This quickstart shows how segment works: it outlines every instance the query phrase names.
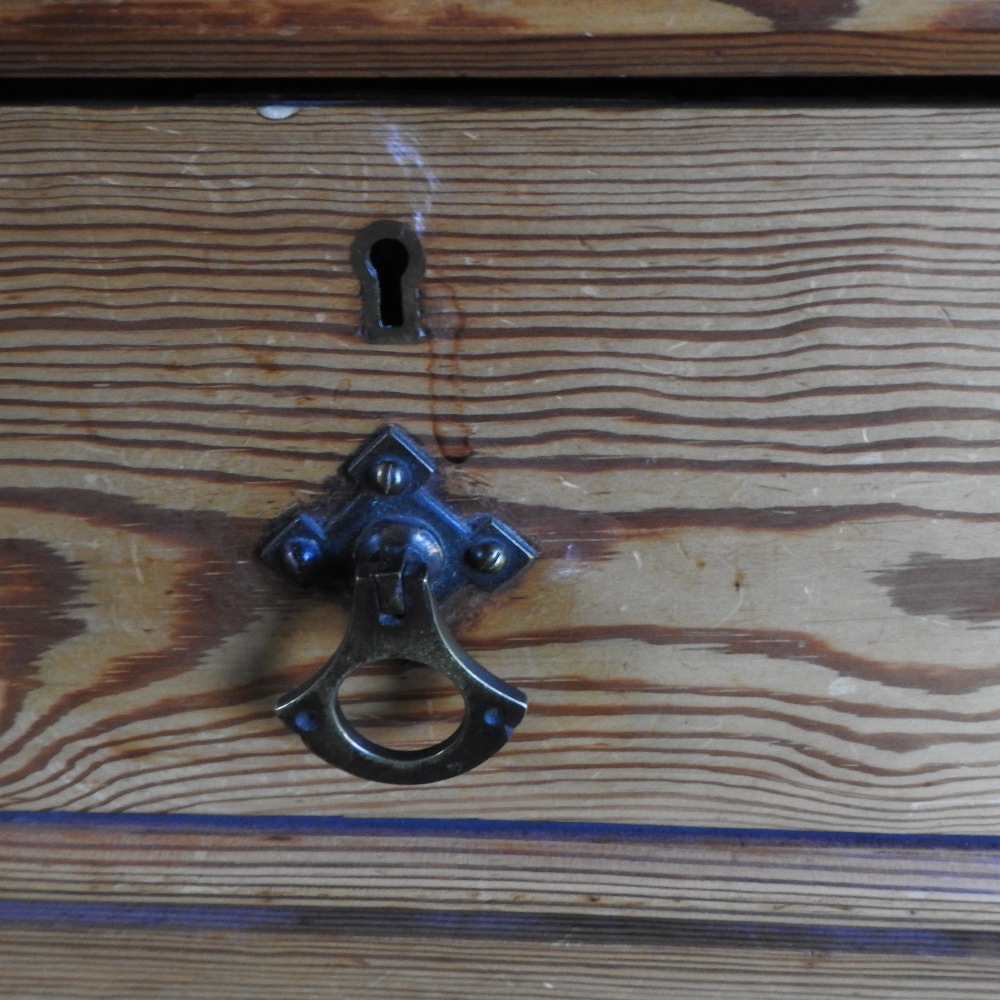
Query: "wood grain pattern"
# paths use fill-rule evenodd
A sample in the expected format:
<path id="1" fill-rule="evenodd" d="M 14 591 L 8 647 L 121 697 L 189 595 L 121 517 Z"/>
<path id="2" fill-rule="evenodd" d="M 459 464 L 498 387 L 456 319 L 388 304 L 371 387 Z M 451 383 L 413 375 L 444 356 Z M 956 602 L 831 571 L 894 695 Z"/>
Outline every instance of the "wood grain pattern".
<path id="1" fill-rule="evenodd" d="M 271 818 L 234 824 L 231 817 L 89 817 L 7 814 L 0 823 L 2 889 L 0 921 L 77 909 L 81 919 L 98 907 L 191 906 L 229 908 L 250 920 L 261 907 L 321 919 L 325 909 L 344 924 L 376 918 L 414 921 L 423 913 L 447 913 L 469 926 L 486 913 L 511 924 L 621 923 L 623 938 L 639 927 L 714 927 L 721 933 L 747 921 L 807 938 L 844 929 L 846 945 L 854 928 L 886 943 L 894 930 L 907 929 L 915 938 L 895 942 L 896 951 L 923 947 L 919 934 L 952 933 L 956 955 L 981 938 L 994 951 L 1000 882 L 996 870 L 997 838 L 903 838 L 874 835 L 794 835 L 763 831 L 718 831 L 621 825 L 396 820 L 384 821 Z M 16 901 L 39 905 L 18 911 Z"/>
<path id="2" fill-rule="evenodd" d="M 479 935 L 454 931 L 394 935 L 391 923 L 364 930 L 309 926 L 282 928 L 157 927 L 154 931 L 124 922 L 89 928 L 51 918 L 0 928 L 0 947 L 8 960 L 0 970 L 0 984 L 23 1000 L 155 1000 L 169 995 L 211 1000 L 239 995 L 250 1000 L 268 1000 L 276 994 L 299 1000 L 331 993 L 383 1000 L 434 1000 L 442 996 L 489 1000 L 499 996 L 585 1000 L 615 995 L 654 1000 L 669 991 L 697 1000 L 722 1000 L 736 992 L 750 1000 L 884 1000 L 934 1000 L 945 995 L 971 1000 L 993 1000 L 998 964 L 994 953 L 967 958 L 946 953 L 904 957 L 872 949 L 853 954 L 822 947 L 789 948 L 783 940 L 770 940 L 749 952 L 740 939 L 707 940 L 703 933 L 692 940 L 637 939 L 620 943 L 588 939 L 568 928 L 558 937 Z"/>
<path id="3" fill-rule="evenodd" d="M 992 0 L 675 0 L 668 6 L 649 0 L 614 6 L 605 3 L 567 4 L 552 0 L 427 0 L 418 4 L 387 0 L 362 5 L 353 0 L 6 0 L 0 7 L 0 64 L 5 75 L 51 76 L 196 75 L 409 77 L 414 76 L 663 76 L 829 74 L 996 74 L 1000 39 L 1000 6 Z"/>
<path id="4" fill-rule="evenodd" d="M 308 108 L 278 123 L 247 108 L 5 109 L 0 209 L 0 585 L 5 596 L 0 781 L 5 809 L 505 817 L 881 831 L 994 832 L 1000 812 L 1000 679 L 995 642 L 1000 544 L 993 480 L 1000 464 L 997 434 L 1000 117 L 993 109 L 693 109 L 648 107 L 578 109 Z M 370 786 L 315 761 L 271 717 L 274 696 L 308 676 L 338 643 L 346 612 L 328 599 L 294 593 L 255 562 L 252 550 L 267 520 L 317 486 L 384 419 L 400 421 L 447 466 L 446 491 L 471 510 L 489 503 L 542 547 L 543 557 L 517 587 L 479 607 L 455 606 L 460 638 L 487 666 L 529 694 L 529 716 L 506 751 L 477 772 L 434 788 Z M 358 295 L 347 252 L 355 231 L 376 217 L 407 219 L 422 232 L 429 264 L 422 294 L 429 340 L 413 347 L 372 347 L 357 339 Z M 434 691 L 420 691 L 407 711 L 431 732 L 440 722 Z"/>
<path id="5" fill-rule="evenodd" d="M 738 987 L 750 997 L 969 997 L 992 997 L 1000 949 L 996 926 L 996 838 L 956 843 L 949 838 L 901 843 L 893 838 L 808 838 L 613 827 L 585 829 L 555 825 L 329 822 L 280 820 L 244 824 L 195 818 L 166 824 L 148 818 L 78 821 L 31 816 L 0 822 L 0 949 L 0 989 L 16 997 L 232 996 L 315 995 L 315 991 L 375 997 L 654 996 L 681 989 L 684 996 L 723 997 Z"/>

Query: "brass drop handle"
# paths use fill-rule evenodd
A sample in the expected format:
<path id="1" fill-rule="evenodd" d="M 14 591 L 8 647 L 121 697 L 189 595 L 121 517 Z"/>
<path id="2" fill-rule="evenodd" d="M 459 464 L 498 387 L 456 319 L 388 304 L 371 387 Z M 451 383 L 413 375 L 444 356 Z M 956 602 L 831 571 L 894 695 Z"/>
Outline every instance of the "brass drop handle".
<path id="1" fill-rule="evenodd" d="M 302 738 L 307 747 L 323 759 L 357 776 L 388 783 L 413 784 L 432 782 L 460 774 L 480 764 L 501 749 L 526 712 L 526 701 L 520 691 L 495 677 L 465 653 L 450 634 L 440 616 L 429 584 L 426 566 L 417 564 L 394 572 L 401 586 L 402 613 L 394 623 L 388 624 L 376 575 L 362 571 L 356 579 L 350 625 L 341 646 L 317 675 L 279 700 L 276 711 L 279 717 Z M 341 684 L 355 670 L 368 663 L 395 657 L 437 669 L 456 685 L 467 706 L 462 723 L 451 737 L 425 750 L 395 750 L 375 744 L 349 725 L 336 698 Z"/>
<path id="2" fill-rule="evenodd" d="M 464 521 L 429 489 L 435 471 L 432 461 L 409 436 L 392 424 L 379 431 L 345 466 L 344 475 L 357 486 L 354 493 L 333 516 L 303 510 L 265 540 L 260 556 L 302 585 L 324 582 L 353 569 L 352 608 L 347 633 L 333 656 L 312 678 L 279 699 L 276 713 L 317 756 L 359 777 L 395 784 L 429 783 L 452 777 L 478 766 L 502 748 L 526 713 L 525 695 L 478 664 L 458 645 L 442 618 L 438 601 L 469 583 L 493 591 L 535 559 L 535 549 L 503 522 L 489 516 Z M 421 750 L 394 750 L 372 742 L 350 725 L 339 704 L 338 691 L 348 676 L 368 663 L 397 658 L 438 670 L 454 684 L 466 704 L 460 727 L 444 741 Z"/>

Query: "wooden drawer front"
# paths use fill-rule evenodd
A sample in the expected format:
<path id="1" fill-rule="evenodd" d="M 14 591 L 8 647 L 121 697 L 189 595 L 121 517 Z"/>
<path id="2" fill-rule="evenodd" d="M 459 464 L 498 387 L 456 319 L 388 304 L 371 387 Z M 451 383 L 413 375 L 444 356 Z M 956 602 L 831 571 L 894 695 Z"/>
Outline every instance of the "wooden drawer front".
<path id="1" fill-rule="evenodd" d="M 459 77 L 787 76 L 802 75 L 996 74 L 1000 42 L 1000 17 L 992 0 L 676 0 L 667 8 L 655 2 L 565 4 L 559 0 L 384 0 L 365 6 L 349 0 L 6 0 L 0 7 L 0 65 L 8 76 L 188 76 Z"/>
<path id="2" fill-rule="evenodd" d="M 3 650 L 0 783 L 5 809 L 496 818 L 946 833 L 993 832 L 1000 817 L 1000 724 L 997 386 L 1000 265 L 1000 113 L 987 109 L 307 107 L 277 122 L 248 107 L 51 107 L 4 108 L 0 189 L 0 596 Z M 347 618 L 339 604 L 293 591 L 255 561 L 253 548 L 267 520 L 313 491 L 376 426 L 393 419 L 423 441 L 446 469 L 446 492 L 471 507 L 488 503 L 539 545 L 543 558 L 511 589 L 476 609 L 454 607 L 459 638 L 484 664 L 528 693 L 530 714 L 504 752 L 472 774 L 438 786 L 403 789 L 366 784 L 316 761 L 271 716 L 275 695 L 305 678 L 336 646 Z M 386 217 L 420 229 L 428 263 L 421 296 L 429 339 L 415 346 L 376 347 L 358 338 L 358 288 L 347 254 L 358 229 Z"/>

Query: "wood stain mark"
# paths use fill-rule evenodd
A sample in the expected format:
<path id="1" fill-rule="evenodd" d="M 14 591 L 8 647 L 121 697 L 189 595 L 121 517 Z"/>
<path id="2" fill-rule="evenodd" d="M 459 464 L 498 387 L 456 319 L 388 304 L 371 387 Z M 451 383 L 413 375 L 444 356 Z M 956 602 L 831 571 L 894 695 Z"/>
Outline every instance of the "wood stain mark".
<path id="1" fill-rule="evenodd" d="M 988 2 L 956 4 L 948 8 L 931 23 L 930 29 L 941 31 L 979 31 L 1000 29 L 1000 8 L 994 0 Z"/>
<path id="2" fill-rule="evenodd" d="M 470 9 L 465 3 L 453 3 L 445 5 L 441 12 L 429 17 L 426 22 L 427 27 L 437 30 L 454 31 L 526 31 L 529 27 L 528 22 L 524 19 L 508 15 L 487 13 L 481 10 Z"/>
<path id="3" fill-rule="evenodd" d="M 434 4 L 430 16 L 414 17 L 412 9 L 389 11 L 387 17 L 369 5 L 346 3 L 329 4 L 312 0 L 267 0 L 266 4 L 249 0 L 229 0 L 220 6 L 198 0 L 163 0 L 154 4 L 137 0 L 120 0 L 111 3 L 63 2 L 29 5 L 27 11 L 11 19 L 10 30 L 19 34 L 35 33 L 45 29 L 74 32 L 77 36 L 92 37 L 109 32 L 133 37 L 154 32 L 167 33 L 167 38 L 196 38 L 203 41 L 260 39 L 319 38 L 345 34 L 410 35 L 443 32 L 465 33 L 489 31 L 523 32 L 529 28 L 528 22 L 519 17 L 482 11 L 464 3 Z"/>
<path id="4" fill-rule="evenodd" d="M 943 617 L 982 625 L 1000 620 L 1000 557 L 985 557 L 969 559 L 957 559 L 924 552 L 913 552 L 905 565 L 889 568 L 872 574 L 874 581 L 888 590 L 892 604 L 909 615 L 922 618 Z"/>
<path id="5" fill-rule="evenodd" d="M 214 511 L 175 512 L 122 497 L 88 490 L 41 490 L 13 487 L 0 491 L 0 505 L 75 515 L 94 527 L 116 529 L 126 526 L 130 532 L 168 542 L 183 549 L 185 569 L 164 599 L 169 602 L 169 635 L 160 649 L 111 659 L 97 682 L 65 691 L 19 737 L 3 749 L 6 756 L 14 754 L 51 725 L 51 721 L 91 701 L 144 688 L 191 670 L 226 639 L 247 629 L 259 615 L 273 608 L 280 581 L 269 579 L 265 570 L 250 558 L 260 525 L 256 520 L 229 517 Z M 231 686 L 168 703 L 154 699 L 138 708 L 132 703 L 123 715 L 109 715 L 94 725 L 66 736 L 67 743 L 104 735 L 128 723 L 184 711 L 243 703 L 276 694 L 283 681 L 265 676 L 258 662 L 244 664 Z M 34 641 L 18 648 L 22 670 L 38 652 Z M 46 588 L 65 574 L 61 559 L 56 570 L 43 576 Z M 50 757 L 62 744 L 49 741 L 45 749 Z M 75 634 L 79 630 L 74 623 L 63 627 Z M 63 606 L 75 590 L 65 592 Z M 16 666 L 12 653 L 6 659 Z M 11 781 L 22 775 L 7 775 Z"/>
<path id="6" fill-rule="evenodd" d="M 415 348 L 428 351 L 426 370 L 428 381 L 427 403 L 432 430 L 439 451 L 450 464 L 461 465 L 474 453 L 470 442 L 471 429 L 463 414 L 464 385 L 461 360 L 464 329 L 464 319 L 454 290 L 450 284 L 438 279 L 425 297 L 424 317 L 428 325 L 428 338 Z M 450 401 L 454 412 L 443 413 L 442 404 L 444 400 Z"/>
<path id="7" fill-rule="evenodd" d="M 727 0 L 730 6 L 736 6 L 754 15 L 770 20 L 775 31 L 783 32 L 822 31 L 832 29 L 838 20 L 856 16 L 859 11 L 859 0 Z"/>
<path id="8" fill-rule="evenodd" d="M 74 605 L 86 586 L 77 566 L 65 559 L 43 542 L 35 539 L 9 538 L 0 540 L 0 680 L 4 685 L 4 696 L 0 705 L 0 732 L 9 731 L 29 692 L 42 686 L 36 671 L 38 660 L 47 651 L 85 631 L 85 623 L 72 615 Z"/>
<path id="9" fill-rule="evenodd" d="M 403 26 L 403 22 L 388 21 L 363 4 L 339 4 L 333 23 L 328 5 L 307 0 L 271 0 L 264 4 L 250 0 L 232 0 L 220 6 L 193 0 L 166 0 L 157 3 L 124 0 L 115 3 L 61 2 L 27 5 L 25 12 L 12 19 L 8 29 L 16 36 L 30 36 L 46 30 L 72 33 L 75 38 L 99 38 L 104 42 L 108 35 L 148 38 L 151 32 L 166 33 L 168 37 L 204 40 L 293 37 L 305 29 L 312 35 L 329 33 L 331 24 L 339 31 L 370 32 Z"/>
<path id="10" fill-rule="evenodd" d="M 171 902 L 146 904 L 12 899 L 0 903 L 0 924 L 73 928 L 78 935 L 87 927 L 141 928 L 148 937 L 148 929 L 193 928 L 218 936 L 240 930 L 277 931 L 288 935 L 287 941 L 306 934 L 431 942 L 466 943 L 473 952 L 482 951 L 491 939 L 501 942 L 538 941 L 557 942 L 560 947 L 591 945 L 635 947 L 643 943 L 659 947 L 668 960 L 672 950 L 682 954 L 695 947 L 724 950 L 733 948 L 790 953 L 801 952 L 957 956 L 979 957 L 1000 954 L 1000 935 L 993 931 L 957 929 L 754 922 L 750 920 L 684 919 L 582 912 L 564 913 L 484 911 L 482 906 L 460 909 L 407 908 L 392 906 L 313 906 Z M 573 967 L 594 973 L 594 966 L 577 959 Z M 618 851 L 605 858 L 606 868 L 620 856 Z M 737 841 L 737 850 L 744 850 L 744 842 Z"/>
<path id="11" fill-rule="evenodd" d="M 552 558 L 571 547 L 576 558 L 588 561 L 602 561 L 616 557 L 623 545 L 654 540 L 659 544 L 671 533 L 705 529 L 789 534 L 819 531 L 845 524 L 859 524 L 872 521 L 949 519 L 969 523 L 995 524 L 1000 522 L 1000 515 L 987 513 L 931 511 L 899 504 L 886 504 L 765 508 L 652 508 L 635 511 L 606 512 L 570 510 L 547 506 L 501 502 L 491 505 L 498 515 L 520 526 L 542 549 L 545 558 Z M 746 583 L 742 573 L 737 571 L 732 580 L 735 589 Z"/>
<path id="12" fill-rule="evenodd" d="M 793 631 L 716 628 L 686 628 L 639 623 L 620 625 L 573 625 L 566 627 L 507 634 L 502 637 L 476 636 L 476 649 L 505 649 L 617 641 L 632 641 L 654 646 L 696 646 L 714 650 L 725 655 L 752 655 L 782 661 L 809 663 L 829 669 L 839 675 L 883 684 L 887 687 L 951 695 L 969 694 L 1000 684 L 1000 667 L 958 668 L 950 664 L 929 664 L 878 660 L 839 650 L 809 632 Z"/>

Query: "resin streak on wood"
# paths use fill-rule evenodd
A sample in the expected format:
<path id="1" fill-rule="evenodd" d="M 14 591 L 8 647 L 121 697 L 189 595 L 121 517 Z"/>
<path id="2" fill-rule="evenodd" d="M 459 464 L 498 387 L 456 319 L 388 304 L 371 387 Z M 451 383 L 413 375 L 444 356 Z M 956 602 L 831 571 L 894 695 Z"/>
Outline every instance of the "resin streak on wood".
<path id="1" fill-rule="evenodd" d="M 992 110 L 645 108 L 625 109 L 308 108 L 279 123 L 244 108 L 4 109 L 0 190 L 0 682 L 0 788 L 5 808 L 40 809 L 500 817 L 894 831 L 993 832 L 1000 817 L 1000 676 L 996 648 L 1000 564 L 996 480 L 1000 227 L 1000 114 Z M 417 435 L 446 469 L 445 490 L 469 511 L 493 507 L 542 548 L 542 559 L 514 588 L 480 605 L 451 608 L 462 642 L 490 668 L 529 694 L 529 716 L 505 751 L 475 773 L 437 787 L 398 790 L 361 783 L 314 760 L 271 717 L 274 696 L 305 678 L 339 642 L 346 613 L 336 602 L 293 592 L 254 561 L 254 545 L 268 519 L 313 492 L 373 429 L 388 418 Z M 358 292 L 348 253 L 355 232 L 379 217 L 406 220 L 422 233 L 428 264 L 421 295 L 429 338 L 418 346 L 374 348 L 357 338 Z M 446 725 L 443 691 L 419 687 L 381 733 L 428 742 Z M 377 677 L 356 695 L 358 712 L 380 715 Z"/>

